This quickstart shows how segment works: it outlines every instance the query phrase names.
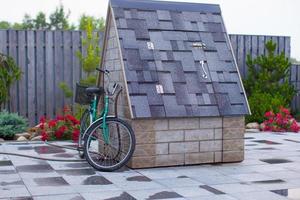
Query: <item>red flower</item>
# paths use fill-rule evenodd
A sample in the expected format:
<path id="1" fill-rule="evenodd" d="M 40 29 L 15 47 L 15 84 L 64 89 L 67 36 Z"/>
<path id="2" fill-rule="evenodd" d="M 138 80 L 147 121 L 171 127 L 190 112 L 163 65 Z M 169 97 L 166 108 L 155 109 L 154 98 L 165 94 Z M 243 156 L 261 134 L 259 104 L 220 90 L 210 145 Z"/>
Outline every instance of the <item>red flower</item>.
<path id="1" fill-rule="evenodd" d="M 58 130 L 63 133 L 69 129 L 65 126 L 61 126 Z"/>
<path id="2" fill-rule="evenodd" d="M 44 130 L 41 134 L 42 138 L 40 138 L 44 141 L 49 140 L 49 136 Z"/>
<path id="3" fill-rule="evenodd" d="M 79 120 L 77 120 L 74 116 L 70 115 L 66 115 L 65 118 L 70 121 L 75 125 L 76 125 L 80 124 Z"/>
<path id="4" fill-rule="evenodd" d="M 44 122 L 43 124 L 42 122 L 39 126 L 40 129 L 44 130 L 45 126 Z"/>
<path id="5" fill-rule="evenodd" d="M 290 115 L 290 113 L 289 109 L 282 107 L 280 108 L 280 112 L 281 112 L 287 115 Z"/>
<path id="6" fill-rule="evenodd" d="M 56 131 L 55 132 L 55 136 L 57 139 L 61 139 L 63 135 L 63 132 L 62 132 L 58 130 Z"/>
<path id="7" fill-rule="evenodd" d="M 296 121 L 294 120 L 291 125 L 290 130 L 291 128 L 291 131 L 295 132 L 299 132 L 300 128 Z"/>
<path id="8" fill-rule="evenodd" d="M 57 120 L 51 120 L 51 122 L 50 120 L 48 124 L 49 128 L 52 128 L 56 126 L 57 124 Z"/>
<path id="9" fill-rule="evenodd" d="M 64 119 L 64 117 L 60 115 L 58 115 L 56 119 L 58 120 L 56 121 L 63 121 Z"/>
<path id="10" fill-rule="evenodd" d="M 78 129 L 74 129 L 72 134 L 72 138 L 74 142 L 77 142 L 79 138 L 80 132 Z"/>
<path id="11" fill-rule="evenodd" d="M 40 123 L 45 123 L 46 121 L 46 117 L 44 116 L 43 115 L 40 119 Z"/>
<path id="12" fill-rule="evenodd" d="M 64 114 L 65 113 L 71 112 L 71 110 L 69 106 L 65 106 L 63 110 Z"/>
<path id="13" fill-rule="evenodd" d="M 265 117 L 270 118 L 268 117 L 273 117 L 274 115 L 275 114 L 271 111 L 265 113 Z"/>

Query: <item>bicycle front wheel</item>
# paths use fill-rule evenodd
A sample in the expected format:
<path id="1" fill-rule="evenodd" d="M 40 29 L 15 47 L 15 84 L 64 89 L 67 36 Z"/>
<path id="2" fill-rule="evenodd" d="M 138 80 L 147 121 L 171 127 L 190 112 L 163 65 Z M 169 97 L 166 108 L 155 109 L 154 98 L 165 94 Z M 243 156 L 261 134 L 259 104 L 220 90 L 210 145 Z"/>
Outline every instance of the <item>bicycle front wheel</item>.
<path id="1" fill-rule="evenodd" d="M 84 139 L 84 150 L 85 156 L 89 164 L 96 169 L 102 171 L 114 171 L 118 169 L 127 164 L 133 153 L 135 148 L 135 137 L 132 129 L 130 125 L 124 121 L 120 119 L 116 118 L 107 118 L 106 120 L 107 132 L 103 128 L 103 121 L 102 119 L 92 124 L 88 129 L 86 133 L 86 137 Z"/>
<path id="2" fill-rule="evenodd" d="M 84 139 L 83 137 L 85 132 L 90 125 L 91 124 L 90 121 L 90 112 L 87 108 L 82 115 L 81 119 L 80 120 L 80 134 L 78 140 L 78 151 L 80 158 L 84 158 L 83 145 L 84 147 Z"/>

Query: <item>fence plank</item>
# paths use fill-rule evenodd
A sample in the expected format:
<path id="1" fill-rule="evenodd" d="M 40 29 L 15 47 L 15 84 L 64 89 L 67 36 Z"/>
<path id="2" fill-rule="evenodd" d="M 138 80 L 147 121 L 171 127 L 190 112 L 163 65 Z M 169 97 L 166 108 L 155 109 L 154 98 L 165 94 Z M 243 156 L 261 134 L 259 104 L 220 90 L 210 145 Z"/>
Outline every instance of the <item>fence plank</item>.
<path id="1" fill-rule="evenodd" d="M 26 32 L 22 30 L 21 30 L 19 31 L 18 32 L 18 64 L 22 72 L 22 75 L 20 81 L 18 81 L 19 89 L 19 101 L 18 101 L 20 105 L 19 106 L 19 112 L 22 116 L 27 117 L 28 117 L 28 110 L 27 87 L 27 75 L 28 77 L 27 68 L 27 58 L 26 51 L 27 53 L 26 36 Z"/>
<path id="2" fill-rule="evenodd" d="M 279 37 L 278 45 L 279 49 L 279 53 L 284 52 L 285 52 L 285 41 L 286 37 Z"/>
<path id="3" fill-rule="evenodd" d="M 54 87 L 55 89 L 54 78 L 54 45 L 53 40 L 54 40 L 52 31 L 48 31 L 46 32 L 45 51 L 45 72 L 46 78 L 45 76 L 46 82 L 45 84 L 46 88 L 46 109 L 47 117 L 48 117 L 52 118 L 55 114 L 55 92 Z"/>
<path id="4" fill-rule="evenodd" d="M 291 40 L 290 42 L 291 38 L 290 37 L 286 37 L 285 40 L 285 55 L 286 57 L 290 57 L 291 51 L 290 53 L 291 49 Z"/>
<path id="5" fill-rule="evenodd" d="M 72 34 L 72 54 L 73 72 L 73 93 L 75 96 L 76 88 L 76 82 L 77 84 L 80 80 L 81 76 L 81 67 L 80 62 L 77 56 L 76 55 L 79 50 L 80 52 L 81 45 L 80 32 L 76 31 L 73 31 Z"/>
<path id="6" fill-rule="evenodd" d="M 7 40 L 7 36 L 8 38 L 7 33 L 7 31 L 5 30 L 0 30 L 0 53 L 1 53 L 6 55 L 7 53 L 7 45 L 8 47 Z"/>
<path id="7" fill-rule="evenodd" d="M 257 57 L 258 53 L 258 36 L 252 36 L 252 39 L 251 44 L 252 48 L 250 49 L 252 49 L 251 54 L 252 58 L 253 58 Z"/>
<path id="8" fill-rule="evenodd" d="M 73 75 L 72 58 L 72 51 L 71 32 L 65 32 L 67 31 L 63 32 L 63 67 L 64 81 L 68 86 L 72 91 L 73 89 L 73 78 L 72 73 Z M 68 105 L 72 104 L 72 98 L 64 98 L 64 105 Z"/>
<path id="9" fill-rule="evenodd" d="M 17 64 L 18 64 L 17 57 L 17 34 L 16 30 L 9 30 L 8 33 L 8 42 L 9 40 L 8 47 L 8 55 L 14 59 L 16 63 Z M 18 85 L 19 84 L 15 83 L 11 86 L 10 90 L 9 111 L 12 112 L 18 112 Z"/>
<path id="10" fill-rule="evenodd" d="M 245 77 L 245 53 L 244 40 L 244 36 L 238 36 L 238 41 L 237 45 L 238 49 L 237 60 L 238 66 L 242 77 Z"/>
<path id="11" fill-rule="evenodd" d="M 34 125 L 36 122 L 36 74 L 35 55 L 35 32 L 33 31 L 27 31 L 27 56 L 28 76 L 28 81 L 27 85 L 28 85 L 27 91 L 28 105 L 28 118 L 31 125 Z"/>
<path id="12" fill-rule="evenodd" d="M 63 80 L 63 71 L 64 73 L 63 66 L 63 58 L 62 43 L 63 45 L 62 36 L 62 31 L 54 31 L 54 53 L 55 57 L 54 61 L 55 73 L 55 89 L 54 87 L 55 95 L 55 111 L 56 113 L 60 111 L 63 107 L 63 97 L 64 99 L 63 93 L 61 89 L 59 89 L 59 82 L 60 84 Z"/>
<path id="13" fill-rule="evenodd" d="M 37 76 L 36 80 L 37 84 L 37 89 L 36 87 L 37 93 L 36 99 L 37 105 L 37 118 L 40 119 L 41 117 L 46 115 L 46 100 L 45 93 L 46 95 L 45 86 L 45 73 L 44 75 L 45 65 L 44 61 L 45 59 L 45 47 L 44 49 L 45 41 L 45 32 L 43 31 L 36 31 L 36 72 Z"/>
<path id="14" fill-rule="evenodd" d="M 258 54 L 260 55 L 264 55 L 265 53 L 265 37 L 263 36 L 259 36 L 258 39 Z"/>

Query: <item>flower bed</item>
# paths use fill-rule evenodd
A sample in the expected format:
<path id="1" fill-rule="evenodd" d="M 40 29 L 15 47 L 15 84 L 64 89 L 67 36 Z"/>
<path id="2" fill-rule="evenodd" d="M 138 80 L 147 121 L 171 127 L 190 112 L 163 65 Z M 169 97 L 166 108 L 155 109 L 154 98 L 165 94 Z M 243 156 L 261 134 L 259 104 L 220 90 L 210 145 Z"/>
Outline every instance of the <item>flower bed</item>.
<path id="1" fill-rule="evenodd" d="M 42 117 L 40 120 L 40 124 L 38 128 L 38 132 L 40 133 L 42 137 L 40 138 L 44 141 L 61 140 L 70 140 L 77 141 L 80 133 L 80 121 L 75 118 L 71 113 L 69 109 L 65 109 L 63 115 L 59 115 L 54 119 L 47 119 L 46 117 Z"/>
<path id="2" fill-rule="evenodd" d="M 265 113 L 265 117 L 267 118 L 263 123 L 262 131 L 283 132 L 287 131 L 292 132 L 299 132 L 300 128 L 296 120 L 292 117 L 290 112 L 289 109 L 281 107 L 278 113 L 273 113 L 275 112 L 271 111 Z"/>

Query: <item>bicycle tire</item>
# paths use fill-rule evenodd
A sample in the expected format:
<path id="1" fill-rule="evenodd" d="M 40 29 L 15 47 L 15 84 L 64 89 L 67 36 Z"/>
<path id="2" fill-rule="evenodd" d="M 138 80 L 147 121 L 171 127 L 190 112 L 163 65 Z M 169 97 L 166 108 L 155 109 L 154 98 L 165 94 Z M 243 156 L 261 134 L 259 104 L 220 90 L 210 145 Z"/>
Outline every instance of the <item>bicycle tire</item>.
<path id="1" fill-rule="evenodd" d="M 122 143 L 120 139 L 120 133 L 119 128 L 120 129 L 119 125 L 120 125 L 126 130 L 129 137 L 130 145 L 129 143 L 128 151 L 122 160 L 119 161 L 115 164 L 111 165 L 107 165 L 105 166 L 100 164 L 93 160 L 93 159 L 90 153 L 95 154 L 94 150 L 93 152 L 89 150 L 92 141 L 97 141 L 96 144 L 100 140 L 99 138 L 95 139 L 95 135 L 94 133 L 97 129 L 102 130 L 103 119 L 100 119 L 92 124 L 87 130 L 86 133 L 84 140 L 84 151 L 85 157 L 88 163 L 94 168 L 100 171 L 111 172 L 121 168 L 122 167 L 126 165 L 132 156 L 134 152 L 135 148 L 135 144 L 136 142 L 134 133 L 130 125 L 126 122 L 125 121 L 115 117 L 108 117 L 107 119 L 106 117 L 106 122 L 109 126 L 114 123 L 118 124 L 117 125 L 119 139 L 118 137 L 119 142 L 118 145 L 120 149 L 120 146 L 121 142 Z M 123 153 L 124 152 L 119 150 L 118 155 L 111 159 L 112 160 L 117 159 L 115 158 L 119 156 L 119 152 L 120 153 L 122 155 Z M 101 154 L 96 152 L 96 153 L 98 157 L 102 156 Z M 98 143 L 97 149 L 98 147 L 98 152 L 99 152 L 100 145 Z M 102 134 L 98 134 L 100 138 Z M 105 161 L 109 159 L 104 158 Z M 101 159 L 101 160 L 103 160 L 103 156 Z M 100 160 L 100 159 L 99 157 L 98 160 Z M 104 147 L 105 149 L 105 144 Z"/>
<path id="2" fill-rule="evenodd" d="M 80 158 L 84 158 L 85 157 L 84 155 L 84 151 L 82 150 L 83 146 L 84 139 L 83 136 L 88 127 L 89 127 L 90 123 L 90 113 L 88 109 L 86 109 L 82 115 L 81 119 L 80 120 L 80 134 L 78 140 L 78 153 Z"/>

